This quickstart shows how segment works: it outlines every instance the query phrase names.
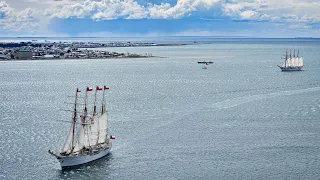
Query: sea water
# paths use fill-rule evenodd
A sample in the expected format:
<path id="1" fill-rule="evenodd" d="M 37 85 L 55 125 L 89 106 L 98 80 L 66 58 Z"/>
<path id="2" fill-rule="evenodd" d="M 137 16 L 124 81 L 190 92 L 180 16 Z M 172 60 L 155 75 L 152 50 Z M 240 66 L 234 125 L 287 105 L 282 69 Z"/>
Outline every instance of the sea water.
<path id="1" fill-rule="evenodd" d="M 320 39 L 196 39 L 194 44 L 183 46 L 111 48 L 104 49 L 110 51 L 141 54 L 148 53 L 165 58 L 70 60 L 26 61 L 10 61 L 0 62 L 0 109 L 1 113 L 0 140 L 0 179 L 181 179 L 318 179 L 320 174 Z M 70 126 L 69 122 L 73 115 L 60 109 L 72 109 L 71 105 L 63 103 L 74 101 L 70 97 L 77 87 L 84 91 L 87 86 L 95 87 L 97 85 L 106 85 L 111 88 L 106 95 L 109 118 L 110 133 L 116 137 L 110 154 L 106 157 L 83 166 L 67 170 L 62 170 L 57 160 L 46 151 L 50 149 L 58 153 L 63 145 Z M 305 66 L 302 72 L 283 72 L 276 66 L 283 63 L 282 55 L 290 48 L 300 49 L 300 55 L 304 57 Z M 199 61 L 214 61 L 204 70 Z"/>

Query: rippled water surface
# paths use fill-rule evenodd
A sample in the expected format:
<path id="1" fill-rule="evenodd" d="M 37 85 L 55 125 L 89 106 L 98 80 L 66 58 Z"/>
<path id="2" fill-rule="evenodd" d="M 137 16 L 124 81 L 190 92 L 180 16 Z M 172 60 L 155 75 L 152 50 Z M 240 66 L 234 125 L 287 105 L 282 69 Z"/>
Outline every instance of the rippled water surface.
<path id="1" fill-rule="evenodd" d="M 189 179 L 318 179 L 320 174 L 320 43 L 314 39 L 311 43 L 296 41 L 276 41 L 267 43 L 255 42 L 217 42 L 212 44 L 166 47 L 112 48 L 107 50 L 137 53 L 149 53 L 169 58 L 133 59 L 30 61 L 0 62 L 0 109 L 1 113 L 0 140 L 0 179 Z M 70 125 L 61 121 L 70 119 L 72 115 L 59 109 L 67 109 L 68 105 L 63 103 L 71 100 L 67 96 L 72 95 L 76 87 L 82 88 L 107 84 L 110 88 L 107 97 L 111 135 L 117 136 L 110 155 L 97 161 L 69 170 L 62 171 L 57 160 L 48 154 L 48 149 L 59 152 Z M 283 63 L 281 57 L 287 48 L 298 48 L 305 61 L 304 72 L 281 72 L 276 65 Z M 204 70 L 196 61 L 210 60 L 216 62 Z"/>

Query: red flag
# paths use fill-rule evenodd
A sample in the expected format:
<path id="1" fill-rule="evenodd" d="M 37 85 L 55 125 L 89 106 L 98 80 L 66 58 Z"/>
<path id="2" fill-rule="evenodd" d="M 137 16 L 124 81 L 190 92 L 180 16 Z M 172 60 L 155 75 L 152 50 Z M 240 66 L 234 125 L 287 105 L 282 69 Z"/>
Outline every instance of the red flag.
<path id="1" fill-rule="evenodd" d="M 96 88 L 96 90 L 102 90 L 102 87 L 101 89 L 98 85 Z"/>
<path id="2" fill-rule="evenodd" d="M 111 135 L 110 138 L 111 139 L 113 139 L 114 141 L 115 138 L 116 137 Z"/>
<path id="3" fill-rule="evenodd" d="M 109 87 L 104 86 L 104 90 L 109 90 Z"/>
<path id="4" fill-rule="evenodd" d="M 93 89 L 91 87 L 87 87 L 87 91 L 92 91 Z"/>
<path id="5" fill-rule="evenodd" d="M 91 120 L 91 124 L 94 124 L 94 117 L 91 117 L 90 120 Z"/>

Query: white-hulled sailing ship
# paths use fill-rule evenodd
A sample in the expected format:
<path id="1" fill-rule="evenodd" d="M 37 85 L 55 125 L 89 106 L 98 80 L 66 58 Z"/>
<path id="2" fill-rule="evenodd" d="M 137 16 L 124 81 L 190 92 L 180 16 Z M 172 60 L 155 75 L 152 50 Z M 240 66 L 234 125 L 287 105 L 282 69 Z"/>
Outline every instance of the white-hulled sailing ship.
<path id="1" fill-rule="evenodd" d="M 291 50 L 290 51 L 290 55 L 288 55 L 287 49 L 286 51 L 285 60 L 283 65 L 281 66 L 278 65 L 279 68 L 283 71 L 298 71 L 302 70 L 302 69 L 304 66 L 303 58 L 301 57 L 299 57 L 299 49 L 296 56 L 295 50 L 294 49 L 294 53 L 292 57 Z"/>
<path id="2" fill-rule="evenodd" d="M 88 99 L 88 93 L 94 90 L 91 88 L 87 87 L 85 94 L 84 100 L 84 104 L 79 104 L 78 102 L 80 90 L 78 88 L 76 91 L 73 114 L 71 122 L 71 126 L 65 143 L 60 153 L 56 154 L 49 150 L 49 153 L 57 158 L 60 163 L 62 168 L 75 166 L 90 162 L 105 156 L 109 153 L 112 146 L 110 139 L 114 139 L 113 135 L 109 137 L 108 124 L 108 116 L 105 105 L 105 92 L 110 89 L 105 86 L 101 88 L 97 86 L 95 90 L 95 94 L 92 114 L 89 114 L 87 109 Z M 102 91 L 102 98 L 101 107 L 100 111 L 97 111 L 97 96 L 99 91 Z M 82 106 L 81 111 L 78 111 L 78 106 Z"/>

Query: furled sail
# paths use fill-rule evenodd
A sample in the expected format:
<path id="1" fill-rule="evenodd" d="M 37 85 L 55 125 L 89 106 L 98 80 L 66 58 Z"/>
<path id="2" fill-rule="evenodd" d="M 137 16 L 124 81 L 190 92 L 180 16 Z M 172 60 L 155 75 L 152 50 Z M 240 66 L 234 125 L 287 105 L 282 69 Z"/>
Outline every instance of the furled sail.
<path id="1" fill-rule="evenodd" d="M 293 58 L 289 58 L 288 61 L 288 66 L 293 66 Z"/>
<path id="2" fill-rule="evenodd" d="M 300 63 L 300 61 L 299 57 L 297 57 L 296 56 L 295 67 L 298 67 Z"/>
<path id="3" fill-rule="evenodd" d="M 99 123 L 99 136 L 98 143 L 102 143 L 106 142 L 107 130 L 107 113 L 102 114 L 98 119 Z"/>
<path id="4" fill-rule="evenodd" d="M 97 119 L 95 115 L 93 118 L 92 116 L 92 123 L 90 129 L 91 129 L 90 144 L 92 145 L 96 145 L 98 143 L 99 133 L 99 122 L 98 117 Z"/>
<path id="5" fill-rule="evenodd" d="M 286 61 L 285 61 L 282 66 L 283 67 L 287 67 L 288 65 Z"/>
<path id="6" fill-rule="evenodd" d="M 289 57 L 286 61 L 286 66 L 288 66 L 286 67 L 291 66 L 291 59 Z"/>
<path id="7" fill-rule="evenodd" d="M 78 138 L 74 149 L 74 152 L 76 152 L 80 150 L 85 147 L 85 143 L 84 132 L 84 128 L 82 127 L 85 127 L 81 124 L 79 128 Z"/>
<path id="8" fill-rule="evenodd" d="M 73 147 L 72 146 L 72 141 L 73 131 L 75 124 L 76 123 L 72 123 L 70 129 L 65 143 L 63 147 L 62 152 L 71 153 Z"/>
<path id="9" fill-rule="evenodd" d="M 299 66 L 304 66 L 303 58 L 301 57 L 299 57 Z"/>
<path id="10" fill-rule="evenodd" d="M 288 58 L 284 64 L 281 66 L 286 67 L 302 67 L 303 65 L 303 58 L 301 57 L 294 57 L 292 58 Z"/>
<path id="11" fill-rule="evenodd" d="M 90 141 L 90 129 L 89 125 L 86 124 L 84 127 L 84 146 L 86 147 L 90 147 L 91 146 Z"/>
<path id="12" fill-rule="evenodd" d="M 79 137 L 80 141 L 80 145 L 82 145 L 79 147 L 89 147 L 90 145 L 90 127 L 89 127 L 90 125 L 87 119 L 87 118 L 82 117 L 81 120 L 82 118 L 82 125 L 83 125 L 80 129 Z"/>
<path id="13" fill-rule="evenodd" d="M 298 58 L 294 57 L 293 59 L 292 57 L 292 66 L 298 66 L 298 60 L 299 62 Z"/>
<path id="14" fill-rule="evenodd" d="M 302 58 L 298 57 L 296 58 L 296 62 L 295 66 L 300 66 L 300 59 Z"/>

